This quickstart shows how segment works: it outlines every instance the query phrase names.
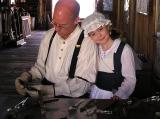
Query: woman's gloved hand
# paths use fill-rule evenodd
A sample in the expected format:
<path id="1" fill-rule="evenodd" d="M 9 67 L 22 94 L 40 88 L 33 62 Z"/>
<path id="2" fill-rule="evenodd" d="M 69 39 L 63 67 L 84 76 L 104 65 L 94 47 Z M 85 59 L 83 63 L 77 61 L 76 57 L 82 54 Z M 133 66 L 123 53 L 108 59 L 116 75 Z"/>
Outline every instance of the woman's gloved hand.
<path id="1" fill-rule="evenodd" d="M 29 72 L 25 72 L 21 74 L 20 77 L 16 78 L 15 83 L 15 87 L 17 92 L 22 95 L 26 95 L 27 93 L 25 87 L 26 83 L 30 80 L 31 80 L 32 77 L 31 74 L 27 73 Z"/>

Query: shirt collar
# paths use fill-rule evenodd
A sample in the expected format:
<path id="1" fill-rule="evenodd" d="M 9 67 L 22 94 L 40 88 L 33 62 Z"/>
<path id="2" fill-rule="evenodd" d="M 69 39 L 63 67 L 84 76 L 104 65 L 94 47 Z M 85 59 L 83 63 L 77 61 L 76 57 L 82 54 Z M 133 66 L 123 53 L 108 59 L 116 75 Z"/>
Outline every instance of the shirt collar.
<path id="1" fill-rule="evenodd" d="M 114 47 L 111 47 L 114 52 L 115 53 L 116 53 L 120 43 L 120 38 L 116 39 L 115 39 L 112 46 Z"/>
<path id="2" fill-rule="evenodd" d="M 120 39 L 118 38 L 119 39 L 115 39 L 111 47 L 111 49 L 110 47 L 107 51 L 103 51 L 101 46 L 99 46 L 100 50 L 101 53 L 105 53 L 112 52 L 116 53 L 120 43 Z"/>
<path id="3" fill-rule="evenodd" d="M 59 39 L 63 42 L 67 43 L 72 42 L 73 39 L 77 39 L 77 34 L 79 34 L 82 30 L 78 24 L 77 26 L 74 30 L 69 36 L 66 40 L 65 38 L 65 40 L 58 35 Z"/>

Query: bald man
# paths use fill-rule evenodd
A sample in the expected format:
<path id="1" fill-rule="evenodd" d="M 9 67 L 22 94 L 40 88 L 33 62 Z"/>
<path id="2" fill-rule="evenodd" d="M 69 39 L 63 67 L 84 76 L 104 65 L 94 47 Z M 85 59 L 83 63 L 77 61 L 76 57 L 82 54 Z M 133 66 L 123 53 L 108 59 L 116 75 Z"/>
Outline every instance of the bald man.
<path id="1" fill-rule="evenodd" d="M 45 36 L 40 45 L 38 57 L 36 62 L 34 66 L 27 72 L 22 73 L 15 81 L 15 85 L 16 89 L 19 94 L 24 95 L 28 94 L 33 97 L 37 97 L 39 93 L 37 92 L 43 92 L 43 94 L 52 96 L 57 97 L 86 97 L 87 93 L 90 89 L 91 84 L 95 82 L 96 76 L 96 45 L 90 40 L 84 37 L 83 32 L 78 24 L 79 20 L 79 12 L 80 8 L 78 3 L 74 0 L 59 0 L 56 5 L 54 10 L 53 17 L 53 28 L 48 31 Z M 33 82 L 39 80 L 40 80 L 43 85 L 33 85 L 31 89 L 27 87 L 28 82 Z"/>

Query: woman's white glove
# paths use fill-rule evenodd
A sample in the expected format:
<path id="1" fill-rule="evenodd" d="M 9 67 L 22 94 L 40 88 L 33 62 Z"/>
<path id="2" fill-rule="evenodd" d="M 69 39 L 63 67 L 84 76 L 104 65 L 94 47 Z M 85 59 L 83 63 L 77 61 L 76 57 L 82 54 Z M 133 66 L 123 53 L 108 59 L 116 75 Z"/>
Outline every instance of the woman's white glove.
<path id="1" fill-rule="evenodd" d="M 29 72 L 24 72 L 19 76 L 21 77 L 16 78 L 15 83 L 15 87 L 17 92 L 22 95 L 26 95 L 27 93 L 25 88 L 25 84 L 30 80 L 31 80 L 32 77 L 31 74 L 27 73 Z"/>

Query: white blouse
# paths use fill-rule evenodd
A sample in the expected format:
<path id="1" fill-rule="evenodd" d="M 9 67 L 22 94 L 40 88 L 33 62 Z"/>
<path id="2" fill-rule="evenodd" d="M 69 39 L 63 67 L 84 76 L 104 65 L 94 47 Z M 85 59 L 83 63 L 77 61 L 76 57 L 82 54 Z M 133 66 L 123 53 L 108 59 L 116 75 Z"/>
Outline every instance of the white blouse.
<path id="1" fill-rule="evenodd" d="M 122 52 L 121 58 L 122 68 L 122 75 L 124 78 L 124 80 L 121 85 L 118 89 L 112 92 L 100 89 L 96 86 L 95 85 L 92 87 L 91 94 L 91 98 L 105 99 L 109 99 L 114 95 L 115 95 L 123 99 L 125 99 L 129 98 L 129 97 L 134 90 L 136 82 L 135 67 L 134 56 L 132 50 L 132 48 L 127 44 L 126 44 Z M 111 48 L 106 51 L 103 51 L 100 45 L 99 48 L 99 59 L 98 70 L 101 71 L 106 72 L 113 73 L 114 67 L 114 62 L 113 57 L 116 52 L 121 41 L 119 40 L 121 39 L 116 39 L 111 47 Z"/>
<path id="2" fill-rule="evenodd" d="M 47 34 L 45 36 L 41 43 L 38 56 L 37 61 L 33 67 L 31 68 L 30 73 L 31 73 L 33 78 L 38 78 L 42 79 L 44 77 L 48 80 L 53 83 L 55 83 L 55 96 L 62 95 L 74 97 L 78 97 L 84 94 L 89 90 L 91 83 L 95 83 L 96 73 L 96 52 L 97 46 L 90 39 L 86 38 L 83 40 L 80 51 L 78 57 L 77 65 L 75 73 L 75 77 L 81 77 L 87 80 L 87 81 L 78 78 L 70 79 L 69 79 L 68 75 L 70 67 L 72 56 L 77 42 L 80 34 L 82 30 L 78 25 L 75 30 L 71 33 L 69 37 L 65 40 L 56 33 L 51 46 L 46 65 L 45 67 L 44 64 L 48 50 L 48 47 L 50 39 L 54 31 L 54 29 L 49 30 Z"/>

